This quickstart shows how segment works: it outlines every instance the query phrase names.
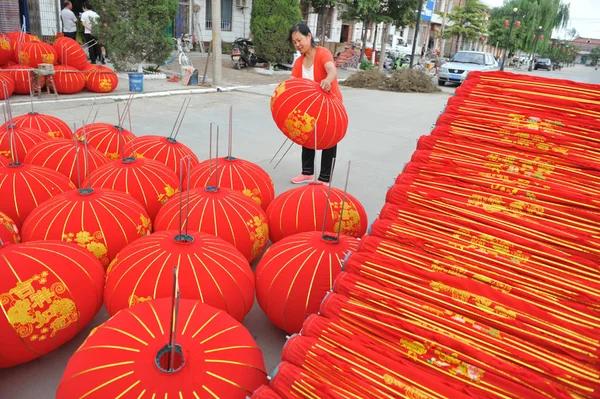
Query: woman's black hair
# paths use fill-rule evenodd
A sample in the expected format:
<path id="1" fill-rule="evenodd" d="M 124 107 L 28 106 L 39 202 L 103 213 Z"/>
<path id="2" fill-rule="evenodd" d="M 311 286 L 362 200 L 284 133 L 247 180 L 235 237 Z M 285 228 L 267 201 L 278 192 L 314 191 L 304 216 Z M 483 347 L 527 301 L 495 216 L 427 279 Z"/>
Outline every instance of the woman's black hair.
<path id="1" fill-rule="evenodd" d="M 314 37 L 311 32 L 310 29 L 307 24 L 303 23 L 299 23 L 297 24 L 296 24 L 290 29 L 289 34 L 288 40 L 292 45 L 292 34 L 296 32 L 298 32 L 304 36 L 309 36 L 307 35 L 311 34 L 311 46 L 315 48 L 316 44 L 314 40 Z"/>

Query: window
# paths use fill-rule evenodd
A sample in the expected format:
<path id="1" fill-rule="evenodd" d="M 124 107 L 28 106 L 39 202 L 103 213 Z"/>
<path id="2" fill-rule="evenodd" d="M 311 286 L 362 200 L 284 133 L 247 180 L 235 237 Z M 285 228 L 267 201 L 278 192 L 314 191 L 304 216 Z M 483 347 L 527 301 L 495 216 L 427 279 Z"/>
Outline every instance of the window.
<path id="1" fill-rule="evenodd" d="M 225 31 L 232 31 L 232 20 L 233 4 L 233 0 L 221 0 L 221 29 Z M 212 0 L 206 0 L 206 11 L 205 15 L 206 19 L 205 26 L 206 29 L 212 29 Z"/>

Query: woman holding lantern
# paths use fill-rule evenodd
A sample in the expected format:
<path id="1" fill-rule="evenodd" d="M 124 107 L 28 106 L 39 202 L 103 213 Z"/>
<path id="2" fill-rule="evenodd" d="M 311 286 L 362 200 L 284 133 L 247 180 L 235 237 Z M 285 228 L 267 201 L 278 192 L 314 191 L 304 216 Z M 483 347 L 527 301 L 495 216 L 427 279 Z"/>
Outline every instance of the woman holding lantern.
<path id="1" fill-rule="evenodd" d="M 337 80 L 337 70 L 331 52 L 325 48 L 316 46 L 311 31 L 307 25 L 303 23 L 299 23 L 292 27 L 289 34 L 289 41 L 301 54 L 294 64 L 291 75 L 292 77 L 309 79 L 320 83 L 322 89 L 330 92 L 342 101 L 342 97 Z M 308 183 L 314 179 L 314 167 L 315 149 L 304 147 L 302 149 L 302 173 L 291 179 L 291 183 L 298 184 Z M 333 159 L 336 157 L 337 149 L 337 145 L 322 151 L 320 174 L 318 180 L 328 185 L 331 177 Z"/>

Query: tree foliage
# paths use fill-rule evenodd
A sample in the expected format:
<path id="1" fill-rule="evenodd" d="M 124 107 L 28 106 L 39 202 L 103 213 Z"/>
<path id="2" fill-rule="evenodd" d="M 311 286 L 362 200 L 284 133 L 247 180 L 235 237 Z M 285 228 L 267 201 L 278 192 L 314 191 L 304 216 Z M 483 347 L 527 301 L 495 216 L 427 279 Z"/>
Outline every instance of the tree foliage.
<path id="1" fill-rule="evenodd" d="M 547 40 L 551 35 L 553 30 L 563 28 L 567 26 L 569 19 L 569 4 L 565 4 L 560 0 L 509 0 L 501 7 L 493 9 L 491 13 L 490 30 L 490 35 L 489 42 L 499 42 L 499 47 L 504 49 L 506 40 L 507 32 L 502 31 L 502 28 L 506 29 L 503 24 L 505 20 L 510 20 L 513 12 L 513 8 L 518 8 L 518 19 L 521 23 L 521 27 L 517 29 L 512 29 L 518 31 L 511 39 L 510 50 L 521 50 L 532 52 L 535 41 L 533 35 L 536 34 L 540 25 L 543 29 L 543 33 L 547 39 L 543 41 L 538 41 L 538 49 L 544 51 L 547 47 Z M 503 36 L 505 40 L 500 40 Z"/>
<path id="2" fill-rule="evenodd" d="M 253 35 L 253 42 L 258 55 L 270 62 L 274 62 L 281 61 L 286 62 L 292 59 L 293 55 L 293 50 L 288 41 L 288 36 L 290 28 L 295 24 L 301 22 L 301 14 L 298 2 L 297 0 L 254 0 L 251 14 L 250 29 Z"/>
<path id="3" fill-rule="evenodd" d="M 171 25 L 177 14 L 178 0 L 155 0 L 151 1 L 141 0 L 94 0 L 95 10 L 100 16 L 98 23 L 93 26 L 92 33 L 98 38 L 100 42 L 106 44 L 111 54 L 111 60 L 117 69 L 124 70 L 131 64 L 146 62 L 157 64 L 162 64 L 169 56 L 174 47 L 173 40 L 165 34 L 165 30 Z"/>
<path id="4" fill-rule="evenodd" d="M 592 49 L 590 56 L 591 61 L 592 65 L 597 65 L 600 60 L 600 47 L 596 47 Z"/>
<path id="5" fill-rule="evenodd" d="M 463 42 L 476 40 L 486 33 L 487 29 L 486 12 L 489 8 L 482 4 L 477 0 L 466 0 L 465 5 L 454 9 L 452 13 L 448 14 L 447 18 L 452 24 L 445 29 L 444 36 L 446 38 L 458 37 Z"/>

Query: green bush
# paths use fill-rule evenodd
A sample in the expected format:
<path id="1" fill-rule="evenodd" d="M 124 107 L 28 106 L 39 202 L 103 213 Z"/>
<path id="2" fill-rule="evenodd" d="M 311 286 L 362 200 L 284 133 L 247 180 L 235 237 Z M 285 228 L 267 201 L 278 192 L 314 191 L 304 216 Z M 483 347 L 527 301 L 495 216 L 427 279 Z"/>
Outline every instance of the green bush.
<path id="1" fill-rule="evenodd" d="M 166 61 L 175 47 L 173 39 L 165 35 L 164 31 L 170 26 L 177 13 L 178 5 L 178 0 L 93 0 L 94 9 L 100 16 L 100 22 L 93 27 L 92 31 L 99 41 L 107 46 L 110 53 L 111 61 L 118 70 L 125 70 L 129 65 L 145 62 L 159 65 Z"/>
<path id="2" fill-rule="evenodd" d="M 298 0 L 254 0 L 251 14 L 250 29 L 253 34 L 253 43 L 258 56 L 270 62 L 287 62 L 293 60 L 293 50 L 288 41 L 288 36 L 289 30 L 293 25 L 301 20 L 301 15 Z"/>
<path id="3" fill-rule="evenodd" d="M 369 61 L 365 60 L 362 60 L 359 66 L 360 71 L 361 70 L 374 70 L 375 68 L 374 64 Z"/>
<path id="4" fill-rule="evenodd" d="M 224 54 L 231 54 L 232 50 L 232 46 L 233 44 L 232 42 L 228 42 L 222 41 L 222 49 L 221 53 Z"/>

